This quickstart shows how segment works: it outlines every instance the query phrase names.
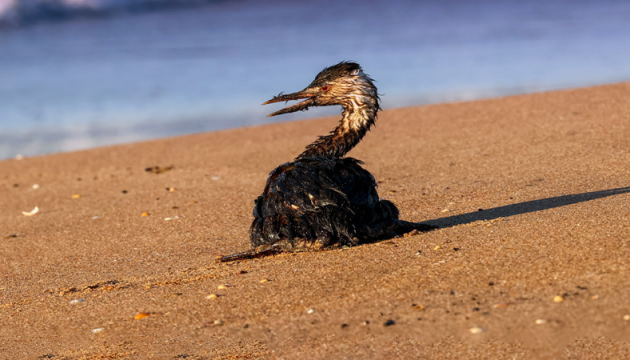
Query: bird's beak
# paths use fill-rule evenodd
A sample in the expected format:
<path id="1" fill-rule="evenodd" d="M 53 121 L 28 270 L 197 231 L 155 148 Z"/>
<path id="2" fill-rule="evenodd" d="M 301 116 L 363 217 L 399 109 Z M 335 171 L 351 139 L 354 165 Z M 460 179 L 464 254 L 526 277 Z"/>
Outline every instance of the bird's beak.
<path id="1" fill-rule="evenodd" d="M 296 100 L 303 99 L 308 99 L 298 103 L 284 108 L 271 114 L 267 115 L 267 117 L 288 113 L 290 113 L 302 110 L 307 110 L 309 106 L 315 105 L 314 96 L 305 90 L 290 94 L 281 94 L 262 104 L 263 105 L 284 101 Z"/>

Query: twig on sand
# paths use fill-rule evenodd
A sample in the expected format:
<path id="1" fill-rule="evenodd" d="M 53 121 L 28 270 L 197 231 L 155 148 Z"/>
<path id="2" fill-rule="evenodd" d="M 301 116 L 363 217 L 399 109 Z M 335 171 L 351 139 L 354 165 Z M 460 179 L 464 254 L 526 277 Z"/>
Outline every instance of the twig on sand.
<path id="1" fill-rule="evenodd" d="M 252 259 L 259 258 L 276 255 L 285 252 L 281 249 L 268 249 L 260 251 L 254 249 L 249 251 L 228 255 L 222 256 L 214 260 L 218 263 L 221 263 L 237 261 Z"/>

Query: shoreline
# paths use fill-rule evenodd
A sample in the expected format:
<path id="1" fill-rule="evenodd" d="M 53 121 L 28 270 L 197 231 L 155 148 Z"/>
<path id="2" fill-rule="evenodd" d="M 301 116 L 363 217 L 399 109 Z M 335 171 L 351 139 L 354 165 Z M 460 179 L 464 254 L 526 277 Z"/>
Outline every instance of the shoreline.
<path id="1" fill-rule="evenodd" d="M 171 138 L 206 133 L 211 133 L 242 128 L 248 128 L 297 121 L 306 121 L 339 116 L 328 109 L 327 114 L 303 118 L 298 117 L 310 115 L 308 113 L 286 114 L 286 120 L 278 119 L 267 122 L 257 123 L 255 113 L 250 107 L 250 115 L 219 114 L 222 125 L 228 122 L 238 124 L 232 127 L 227 127 L 217 124 L 208 127 L 208 118 L 212 115 L 181 117 L 178 121 L 159 119 L 140 122 L 130 122 L 124 126 L 119 123 L 111 124 L 80 123 L 74 125 L 48 126 L 45 131 L 29 129 L 16 129 L 12 134 L 0 139 L 0 154 L 7 154 L 6 149 L 13 148 L 18 144 L 31 143 L 65 143 L 64 147 L 69 150 L 28 155 L 29 147 L 23 148 L 21 152 L 5 158 L 0 158 L 0 161 L 15 159 L 19 155 L 26 157 L 34 157 L 88 150 L 98 148 L 130 144 Z M 427 106 L 465 103 L 506 98 L 516 96 L 563 91 L 569 91 L 602 86 L 621 84 L 628 81 L 618 81 L 607 83 L 596 83 L 589 85 L 573 85 L 569 84 L 559 85 L 554 88 L 540 91 L 535 91 L 536 87 L 497 88 L 459 92 L 455 91 L 447 94 L 438 94 L 434 96 L 418 94 L 409 98 L 424 99 L 415 101 L 415 105 L 411 100 L 404 100 L 394 107 L 388 108 L 384 111 L 396 111 L 400 109 L 415 108 Z M 161 134 L 156 137 L 136 132 L 138 128 L 150 128 L 152 133 Z M 85 142 L 90 141 L 93 145 L 84 148 L 68 144 Z M 94 133 L 101 133 L 95 138 L 81 138 L 81 134 Z M 265 112 L 261 111 L 258 120 L 263 122 Z M 127 140 L 113 140 L 122 138 Z M 182 132 L 181 128 L 188 129 Z M 315 112 L 312 108 L 309 112 Z M 164 135 L 170 133 L 175 135 Z M 470 93 L 475 95 L 465 95 Z"/>
<path id="2" fill-rule="evenodd" d="M 52 355 L 65 359 L 104 356 L 159 358 L 187 355 L 191 357 L 312 358 L 351 356 L 362 358 L 474 357 L 487 358 L 589 357 L 598 354 L 621 357 L 629 352 L 630 324 L 627 235 L 630 224 L 630 108 L 630 82 L 584 88 L 381 111 L 375 127 L 349 155 L 361 160 L 379 183 L 379 195 L 399 206 L 402 220 L 439 222 L 441 230 L 340 250 L 282 255 L 231 264 L 215 264 L 216 256 L 247 250 L 252 206 L 271 170 L 299 154 L 305 146 L 337 125 L 338 116 L 237 128 L 0 162 L 0 260 L 0 353 L 16 357 Z M 160 173 L 145 170 L 156 166 L 173 169 Z M 32 216 L 21 215 L 37 206 L 40 212 Z"/>

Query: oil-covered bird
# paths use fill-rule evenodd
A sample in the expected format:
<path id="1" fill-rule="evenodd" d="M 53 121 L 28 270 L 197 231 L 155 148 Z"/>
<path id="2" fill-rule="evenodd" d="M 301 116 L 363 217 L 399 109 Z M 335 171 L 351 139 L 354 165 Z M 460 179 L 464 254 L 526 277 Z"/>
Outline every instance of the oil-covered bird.
<path id="1" fill-rule="evenodd" d="M 255 201 L 254 218 L 250 231 L 252 251 L 224 257 L 222 262 L 270 252 L 285 251 L 299 251 L 319 249 L 335 245 L 355 245 L 381 239 L 395 237 L 415 230 L 424 231 L 435 229 L 432 225 L 399 220 L 399 211 L 393 203 L 379 198 L 374 177 L 361 167 L 362 162 L 353 158 L 344 156 L 357 145 L 374 124 L 379 110 L 379 97 L 373 79 L 364 73 L 360 65 L 354 62 L 343 62 L 323 69 L 305 89 L 291 94 L 280 94 L 262 105 L 293 100 L 304 100 L 268 115 L 273 116 L 307 109 L 313 106 L 342 105 L 343 111 L 339 125 L 328 135 L 321 136 L 292 161 L 281 165 L 271 172 L 263 192 Z"/>

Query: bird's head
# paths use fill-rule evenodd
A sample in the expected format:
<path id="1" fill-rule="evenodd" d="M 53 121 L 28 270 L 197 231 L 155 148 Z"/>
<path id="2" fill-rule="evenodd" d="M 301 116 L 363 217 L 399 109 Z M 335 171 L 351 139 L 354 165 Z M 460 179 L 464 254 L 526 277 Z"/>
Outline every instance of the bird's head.
<path id="1" fill-rule="evenodd" d="M 311 84 L 303 90 L 289 94 L 280 94 L 262 105 L 284 101 L 306 99 L 298 103 L 287 107 L 266 116 L 272 116 L 306 110 L 311 106 L 320 106 L 341 105 L 345 108 L 349 108 L 357 106 L 375 106 L 378 111 L 379 107 L 377 90 L 373 83 L 374 80 L 364 73 L 360 65 L 355 62 L 343 62 L 326 68 L 319 73 Z"/>

